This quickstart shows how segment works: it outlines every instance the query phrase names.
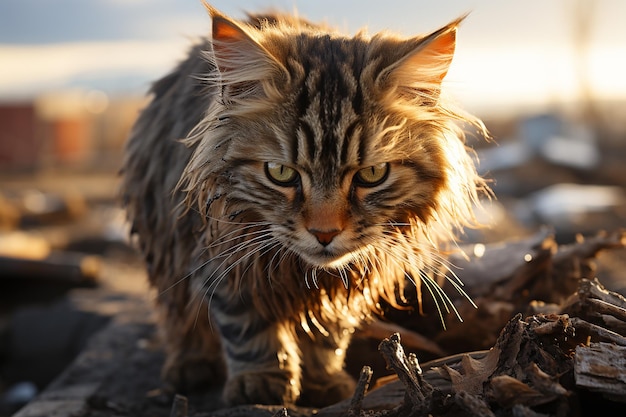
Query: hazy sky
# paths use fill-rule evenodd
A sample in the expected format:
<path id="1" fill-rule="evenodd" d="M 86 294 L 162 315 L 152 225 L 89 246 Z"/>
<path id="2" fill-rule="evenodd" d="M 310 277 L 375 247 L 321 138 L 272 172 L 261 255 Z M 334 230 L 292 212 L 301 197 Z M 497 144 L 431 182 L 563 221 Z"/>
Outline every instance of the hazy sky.
<path id="1" fill-rule="evenodd" d="M 584 13 L 590 25 L 588 58 L 585 65 L 596 93 L 604 97 L 626 98 L 626 1 L 620 0 L 465 0 L 360 0 L 356 1 L 232 0 L 213 0 L 212 5 L 233 17 L 243 17 L 243 10 L 277 9 L 295 11 L 314 21 L 323 20 L 351 34 L 366 25 L 371 33 L 387 28 L 405 35 L 428 32 L 467 12 L 472 12 L 459 31 L 457 54 L 447 81 L 449 90 L 462 102 L 479 110 L 521 106 L 545 106 L 570 100 L 577 96 L 579 75 L 576 57 L 576 36 L 582 26 L 576 24 L 576 5 L 591 6 Z M 209 32 L 210 20 L 199 0 L 1 0 L 0 5 L 0 99 L 29 98 L 41 93 L 70 87 L 102 90 L 109 94 L 144 91 L 151 80 L 163 74 L 182 57 L 189 39 Z"/>

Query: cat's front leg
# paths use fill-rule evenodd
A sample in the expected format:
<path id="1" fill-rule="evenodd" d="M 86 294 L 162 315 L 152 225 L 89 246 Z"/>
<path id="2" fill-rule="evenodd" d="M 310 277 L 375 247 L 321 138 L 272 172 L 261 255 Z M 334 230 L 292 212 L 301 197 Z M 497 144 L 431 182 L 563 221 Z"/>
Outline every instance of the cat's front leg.
<path id="1" fill-rule="evenodd" d="M 164 301 L 157 304 L 161 313 L 160 326 L 160 331 L 164 340 L 166 355 L 166 360 L 162 370 L 162 377 L 178 391 L 187 392 L 209 387 L 218 386 L 223 383 L 225 376 L 224 364 L 220 347 L 219 335 L 211 330 L 206 316 L 198 314 L 199 309 L 206 310 L 206 304 L 198 306 L 190 301 L 183 314 L 172 308 L 172 304 Z"/>
<path id="2" fill-rule="evenodd" d="M 321 407 L 333 404 L 354 395 L 355 381 L 344 369 L 345 356 L 352 334 L 348 328 L 335 323 L 325 327 L 324 334 L 313 327 L 307 332 L 303 331 L 299 332 L 299 343 L 302 353 L 302 367 L 303 371 L 302 382 L 302 393 L 300 401 L 303 405 Z"/>
<path id="3" fill-rule="evenodd" d="M 230 304 L 228 311 L 212 308 L 212 315 L 219 325 L 226 362 L 228 375 L 223 394 L 223 400 L 227 405 L 250 404 L 294 404 L 300 395 L 300 355 L 294 332 L 289 324 L 273 323 L 265 320 L 254 310 L 235 308 Z"/>

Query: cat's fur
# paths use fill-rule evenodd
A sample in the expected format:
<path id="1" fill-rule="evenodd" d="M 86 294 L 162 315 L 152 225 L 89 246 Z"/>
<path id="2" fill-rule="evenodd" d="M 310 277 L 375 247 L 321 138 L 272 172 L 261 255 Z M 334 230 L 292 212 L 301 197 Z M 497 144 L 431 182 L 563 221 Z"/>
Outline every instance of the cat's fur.
<path id="1" fill-rule="evenodd" d="M 410 281 L 439 297 L 434 280 L 448 244 L 462 227 L 474 222 L 473 207 L 485 185 L 477 174 L 458 122 L 484 129 L 478 119 L 454 110 L 440 98 L 441 81 L 448 70 L 455 46 L 457 20 L 429 35 L 405 39 L 385 33 L 347 37 L 287 16 L 251 16 L 248 23 L 232 20 L 207 5 L 213 21 L 212 37 L 199 43 L 173 72 L 153 85 L 153 101 L 141 114 L 129 142 L 123 169 L 123 194 L 130 221 L 148 265 L 150 281 L 157 290 L 167 353 L 164 376 L 180 388 L 225 379 L 225 403 L 332 403 L 350 394 L 354 383 L 343 371 L 344 355 L 353 330 L 379 308 L 381 298 L 395 304 Z"/>

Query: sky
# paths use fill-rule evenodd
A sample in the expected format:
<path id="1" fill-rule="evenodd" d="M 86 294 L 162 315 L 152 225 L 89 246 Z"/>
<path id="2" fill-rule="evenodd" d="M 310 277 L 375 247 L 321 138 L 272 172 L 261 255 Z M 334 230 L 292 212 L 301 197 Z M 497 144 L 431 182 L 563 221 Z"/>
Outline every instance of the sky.
<path id="1" fill-rule="evenodd" d="M 461 104 L 478 113 L 528 108 L 539 109 L 571 102 L 579 97 L 581 74 L 586 74 L 594 96 L 603 99 L 626 99 L 626 24 L 626 0 L 428 0 L 342 0 L 213 0 L 212 5 L 232 17 L 244 17 L 244 11 L 275 9 L 293 11 L 313 21 L 324 21 L 350 34 L 364 27 L 370 32 L 389 30 L 408 36 L 432 31 L 461 15 L 470 12 L 459 31 L 456 55 L 446 81 L 446 88 Z M 199 0 L 1 0 L 0 5 L 0 101 L 28 100 L 41 94 L 66 89 L 100 90 L 109 95 L 140 94 L 146 91 L 151 81 L 163 75 L 182 59 L 191 41 L 210 32 L 210 19 Z M 584 24 L 577 23 L 577 7 L 581 7 Z M 588 36 L 581 35 L 585 24 L 589 25 Z M 587 48 L 577 48 L 582 38 Z"/>

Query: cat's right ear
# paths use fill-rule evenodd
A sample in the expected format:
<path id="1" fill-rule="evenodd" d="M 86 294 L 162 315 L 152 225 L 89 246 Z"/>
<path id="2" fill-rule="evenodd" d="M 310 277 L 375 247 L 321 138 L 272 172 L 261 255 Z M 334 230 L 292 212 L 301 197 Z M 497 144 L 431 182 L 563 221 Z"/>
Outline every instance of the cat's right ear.
<path id="1" fill-rule="evenodd" d="M 221 76 L 221 85 L 233 87 L 234 91 L 248 95 L 259 92 L 260 82 L 281 71 L 282 66 L 267 49 L 262 46 L 254 37 L 254 31 L 243 26 L 224 15 L 205 2 L 204 4 L 212 17 L 212 36 L 213 58 Z"/>

